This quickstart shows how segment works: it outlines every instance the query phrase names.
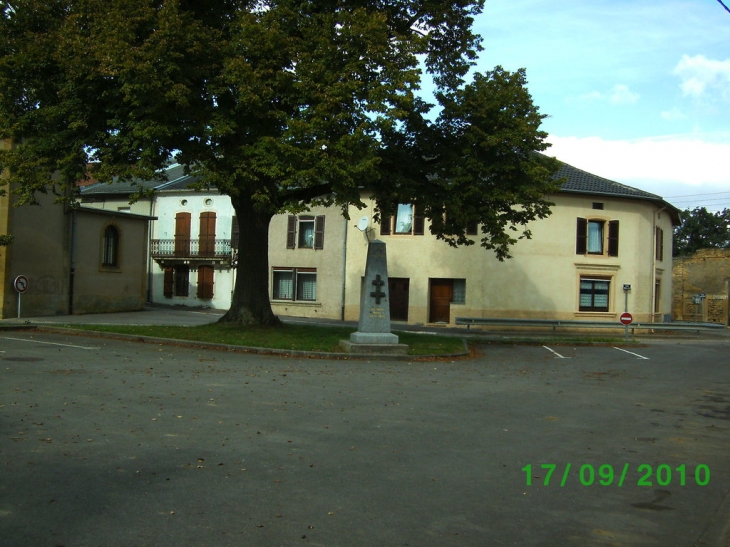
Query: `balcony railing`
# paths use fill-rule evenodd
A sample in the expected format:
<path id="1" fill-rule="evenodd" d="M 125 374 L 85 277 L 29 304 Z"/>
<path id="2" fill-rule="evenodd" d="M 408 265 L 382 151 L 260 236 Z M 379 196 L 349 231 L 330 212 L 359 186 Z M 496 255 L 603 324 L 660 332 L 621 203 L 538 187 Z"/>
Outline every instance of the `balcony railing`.
<path id="1" fill-rule="evenodd" d="M 169 258 L 176 258 L 187 259 L 191 258 L 202 259 L 208 258 L 213 259 L 232 259 L 235 249 L 232 245 L 232 240 L 228 239 L 191 239 L 178 238 L 174 239 L 155 239 L 151 240 L 151 256 L 156 259 Z"/>

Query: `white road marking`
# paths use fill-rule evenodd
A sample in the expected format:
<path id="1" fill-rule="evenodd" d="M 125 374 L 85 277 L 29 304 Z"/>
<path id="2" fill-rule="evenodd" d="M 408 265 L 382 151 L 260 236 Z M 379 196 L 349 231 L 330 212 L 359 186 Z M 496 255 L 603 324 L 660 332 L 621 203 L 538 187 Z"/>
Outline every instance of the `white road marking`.
<path id="1" fill-rule="evenodd" d="M 81 349 L 90 350 L 97 350 L 101 348 L 97 347 L 90 347 L 68 344 L 46 342 L 30 339 L 26 339 L 10 337 L 5 336 L 0 338 L 12 340 L 17 341 L 33 343 L 51 345 L 66 347 Z"/>
<path id="2" fill-rule="evenodd" d="M 566 357 L 558 353 L 552 349 L 546 346 L 542 346 L 546 349 L 551 352 L 552 352 L 557 358 L 566 359 L 570 357 Z"/>
<path id="3" fill-rule="evenodd" d="M 621 348 L 616 347 L 612 348 L 632 355 L 633 355 L 640 359 L 647 360 L 649 360 L 649 358 L 638 354 Z"/>

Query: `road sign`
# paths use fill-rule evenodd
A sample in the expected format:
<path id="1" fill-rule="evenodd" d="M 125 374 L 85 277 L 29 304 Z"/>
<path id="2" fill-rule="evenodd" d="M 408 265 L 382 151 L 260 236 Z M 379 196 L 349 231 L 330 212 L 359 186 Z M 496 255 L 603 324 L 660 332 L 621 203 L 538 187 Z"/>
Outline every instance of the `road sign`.
<path id="1" fill-rule="evenodd" d="M 625 312 L 621 314 L 620 318 L 620 322 L 625 325 L 628 325 L 632 323 L 633 319 L 632 315 L 628 312 Z"/>
<path id="2" fill-rule="evenodd" d="M 26 276 L 20 275 L 15 278 L 13 285 L 15 289 L 18 293 L 25 293 L 28 288 L 28 280 Z"/>

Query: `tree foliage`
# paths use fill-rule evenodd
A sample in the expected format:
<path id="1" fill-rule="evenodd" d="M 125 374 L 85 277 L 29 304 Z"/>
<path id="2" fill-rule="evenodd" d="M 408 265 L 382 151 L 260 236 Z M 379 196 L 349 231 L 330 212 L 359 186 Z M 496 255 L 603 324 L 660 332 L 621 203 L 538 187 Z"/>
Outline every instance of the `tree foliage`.
<path id="1" fill-rule="evenodd" d="M 690 211 L 689 209 L 682 212 L 680 216 L 681 224 L 675 228 L 673 246 L 675 256 L 685 256 L 693 254 L 700 249 L 719 248 L 730 248 L 730 209 L 724 209 L 713 213 L 702 207 L 698 207 Z"/>
<path id="2" fill-rule="evenodd" d="M 453 245 L 472 244 L 465 227 L 473 222 L 482 225 L 481 244 L 503 260 L 518 237 L 529 237 L 528 222 L 550 214 L 544 195 L 555 188 L 552 177 L 558 162 L 537 153 L 546 149 L 540 114 L 526 89 L 525 71 L 511 73 L 499 68 L 465 81 L 480 48 L 480 38 L 472 32 L 473 17 L 482 10 L 483 0 L 56 0 L 5 0 L 0 19 L 0 134 L 22 144 L 0 155 L 0 167 L 8 167 L 20 202 L 33 203 L 36 192 L 54 191 L 63 196 L 94 167 L 93 177 L 103 180 L 158 177 L 172 160 L 231 198 L 242 232 L 237 283 L 228 320 L 276 324 L 268 299 L 268 225 L 274 213 L 303 211 L 313 203 L 362 206 L 361 190 L 366 187 L 376 200 L 378 212 L 390 213 L 398 203 L 415 203 L 431 220 L 431 232 Z M 424 70 L 435 86 L 434 105 L 418 96 Z"/>

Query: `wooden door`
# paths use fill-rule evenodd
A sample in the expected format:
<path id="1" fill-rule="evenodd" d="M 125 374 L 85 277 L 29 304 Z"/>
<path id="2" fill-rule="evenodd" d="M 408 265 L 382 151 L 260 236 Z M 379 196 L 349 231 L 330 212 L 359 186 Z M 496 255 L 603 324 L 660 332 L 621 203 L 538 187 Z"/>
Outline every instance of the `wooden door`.
<path id="1" fill-rule="evenodd" d="M 391 320 L 396 321 L 408 321 L 409 293 L 409 278 L 388 278 L 389 295 L 390 315 Z"/>
<path id="2" fill-rule="evenodd" d="M 430 279 L 430 297 L 429 322 L 433 323 L 438 322 L 450 323 L 450 304 L 453 298 L 453 280 L 449 279 Z"/>
<path id="3" fill-rule="evenodd" d="M 190 242 L 191 220 L 191 214 L 186 212 L 181 212 L 176 214 L 175 231 L 175 250 L 174 255 L 178 257 L 186 257 L 190 255 Z"/>

